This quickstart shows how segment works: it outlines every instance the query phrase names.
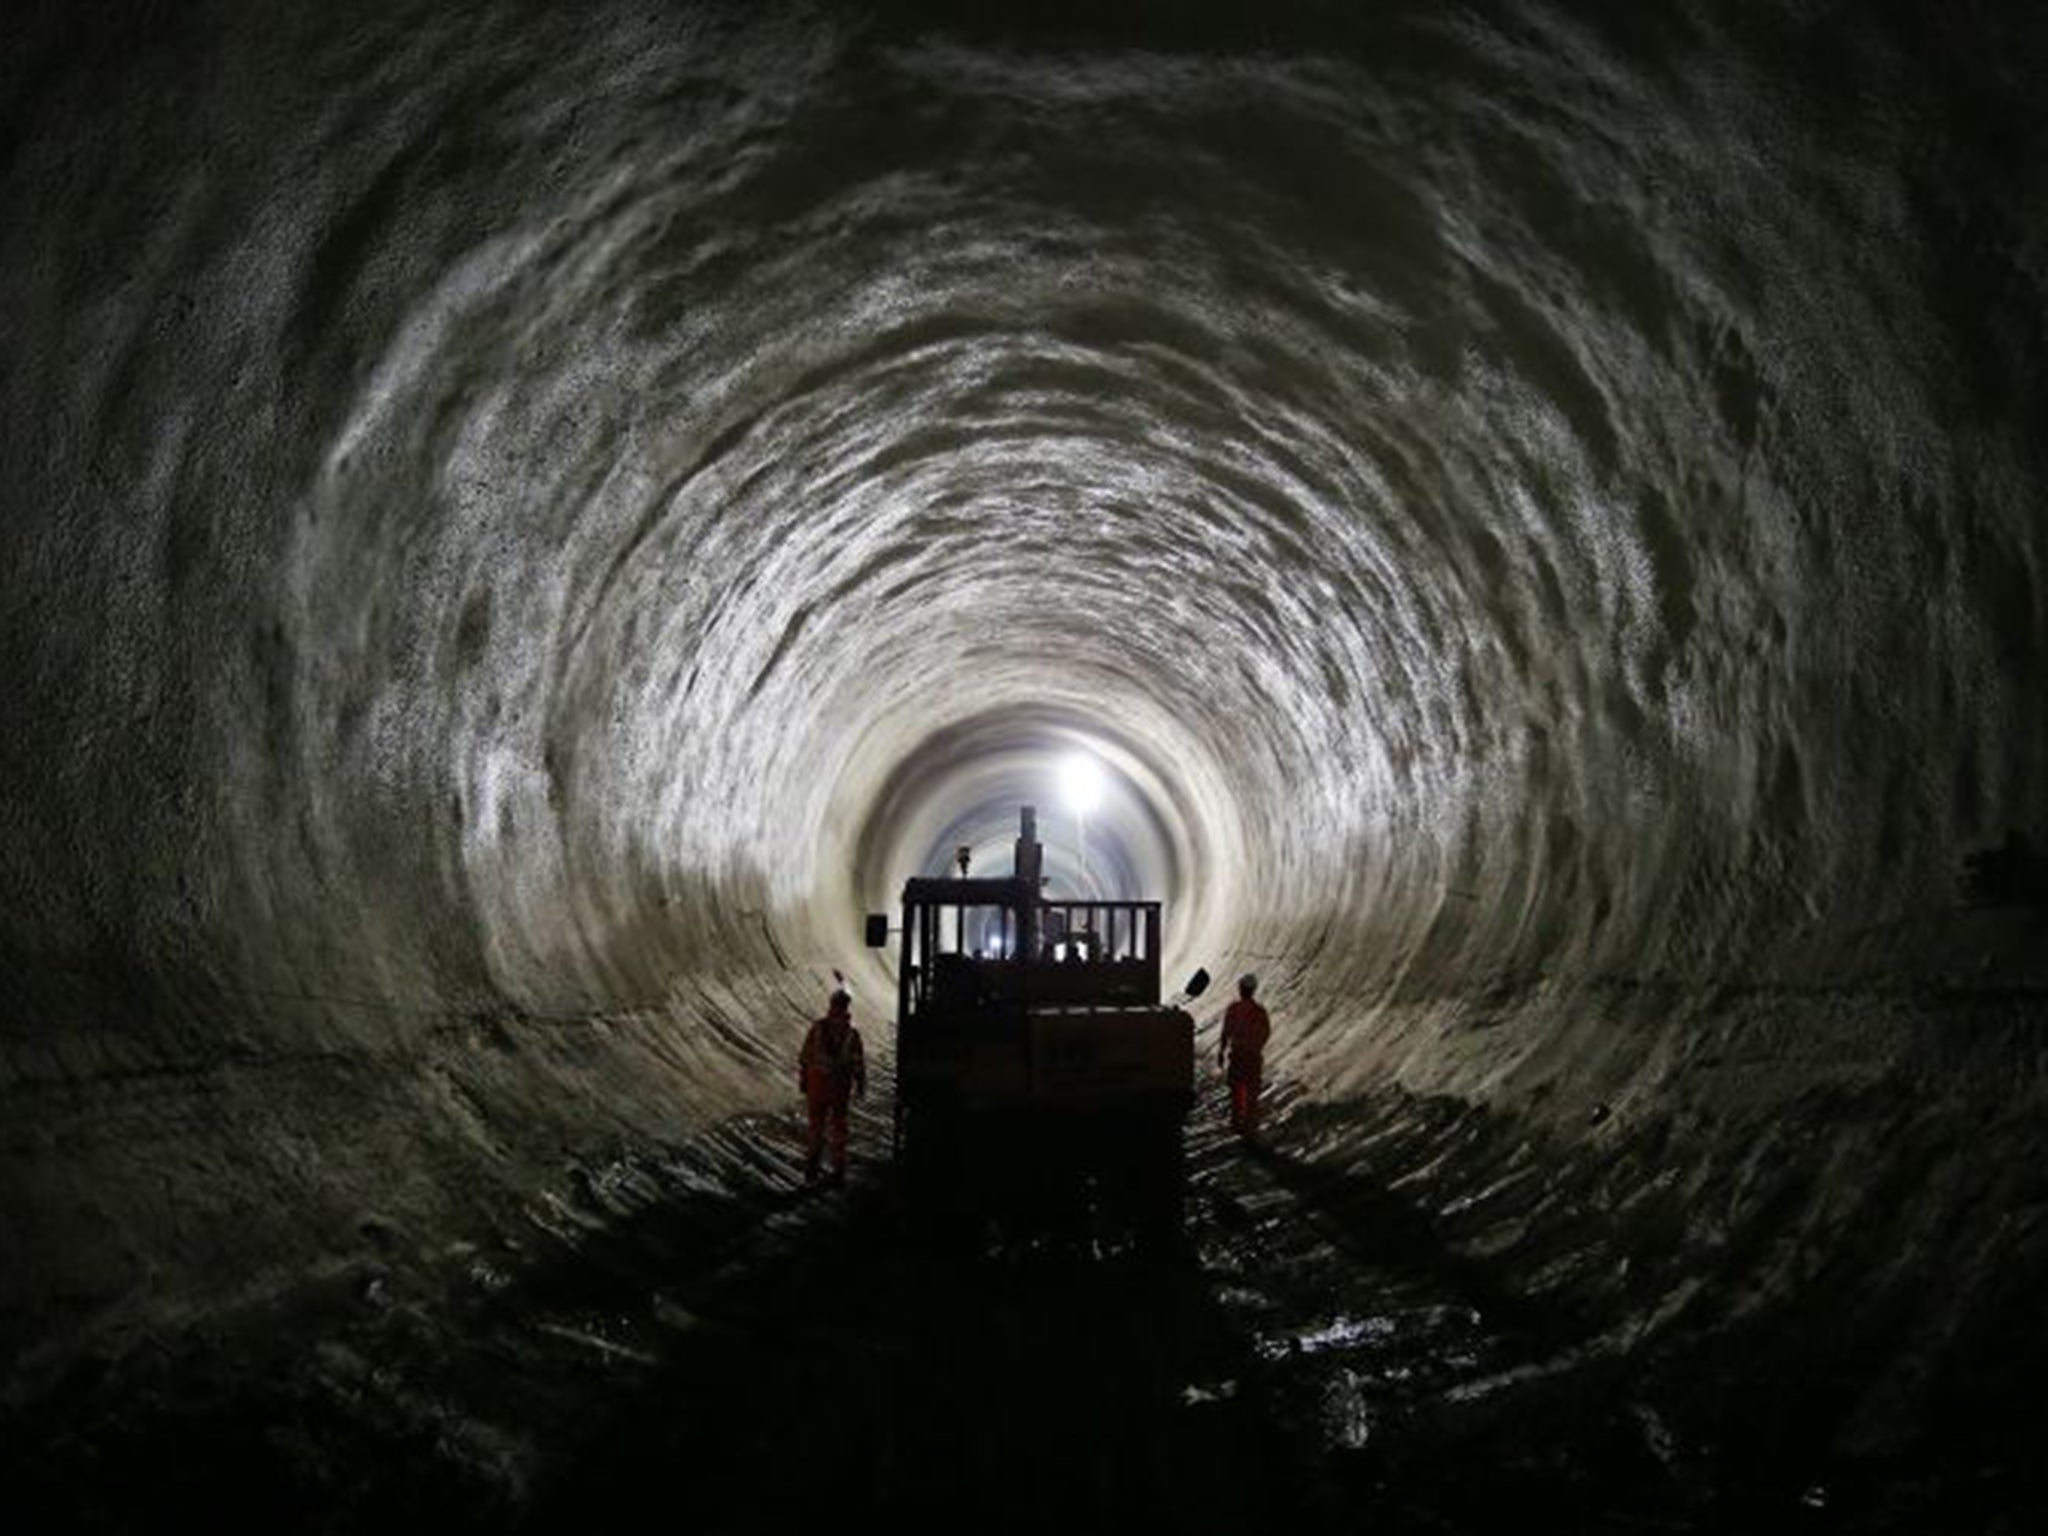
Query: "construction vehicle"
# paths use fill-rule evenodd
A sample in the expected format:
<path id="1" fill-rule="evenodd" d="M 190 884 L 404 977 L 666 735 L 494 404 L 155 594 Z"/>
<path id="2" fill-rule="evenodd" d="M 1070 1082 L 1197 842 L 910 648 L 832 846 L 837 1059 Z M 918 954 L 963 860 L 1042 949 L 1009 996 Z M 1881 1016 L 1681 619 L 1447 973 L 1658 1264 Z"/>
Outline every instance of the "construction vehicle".
<path id="1" fill-rule="evenodd" d="M 1183 1125 L 1194 1095 L 1193 1019 L 1178 1004 L 1206 988 L 1207 972 L 1196 972 L 1179 1000 L 1161 1002 L 1161 903 L 1155 900 L 1047 900 L 1042 893 L 1042 854 L 1033 807 L 1023 807 L 1011 877 L 970 878 L 968 849 L 959 850 L 960 877 L 913 877 L 904 885 L 897 974 L 895 1152 L 917 1166 L 955 1171 L 980 1166 L 994 1149 L 1037 1170 L 1079 1167 L 1179 1184 Z M 879 915 L 868 918 L 869 944 L 887 943 L 888 921 Z"/>

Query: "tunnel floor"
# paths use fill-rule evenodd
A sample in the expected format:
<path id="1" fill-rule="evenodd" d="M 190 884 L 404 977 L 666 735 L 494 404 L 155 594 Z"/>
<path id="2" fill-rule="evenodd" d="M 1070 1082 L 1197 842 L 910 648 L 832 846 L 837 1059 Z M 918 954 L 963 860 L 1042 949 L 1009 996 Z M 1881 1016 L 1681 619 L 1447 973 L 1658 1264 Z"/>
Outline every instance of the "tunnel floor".
<path id="1" fill-rule="evenodd" d="M 1089 1198 L 998 1210 L 965 1231 L 907 1207 L 894 1167 L 870 1156 L 842 1187 L 805 1188 L 792 1120 L 730 1121 L 662 1172 L 624 1163 L 529 1211 L 532 1228 L 454 1252 L 448 1291 L 369 1262 L 253 1313 L 207 1320 L 85 1371 L 8 1425 L 10 1504 L 40 1529 L 629 1530 L 656 1523 L 719 1531 L 781 1530 L 854 1513 L 993 1529 L 1110 1527 L 1406 1531 L 2002 1529 L 2024 1469 L 1944 1471 L 1944 1449 L 1851 1487 L 1821 1477 L 1828 1382 L 1798 1392 L 1767 1367 L 1631 1356 L 1589 1315 L 1534 1307 L 1487 1261 L 1451 1251 L 1402 1188 L 1426 1173 L 1389 1127 L 1381 1179 L 1318 1168 L 1319 1111 L 1282 1103 L 1263 1149 L 1239 1146 L 1207 1104 L 1191 1124 L 1185 1229 L 1164 1242 Z M 869 1117 L 864 1151 L 884 1141 Z"/>

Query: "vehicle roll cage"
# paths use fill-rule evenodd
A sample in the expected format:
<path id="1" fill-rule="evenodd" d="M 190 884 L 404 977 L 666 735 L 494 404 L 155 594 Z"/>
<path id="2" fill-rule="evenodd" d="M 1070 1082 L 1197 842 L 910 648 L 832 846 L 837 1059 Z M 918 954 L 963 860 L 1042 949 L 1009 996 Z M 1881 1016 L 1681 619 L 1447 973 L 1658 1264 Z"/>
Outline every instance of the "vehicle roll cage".
<path id="1" fill-rule="evenodd" d="M 1035 809 L 1023 808 L 1012 877 L 968 878 L 966 850 L 961 851 L 961 877 L 912 877 L 903 889 L 898 976 L 898 1026 L 928 1012 L 992 1007 L 1158 1006 L 1160 995 L 1161 902 L 1141 900 L 1045 900 L 1040 891 L 1043 850 L 1037 839 Z M 883 920 L 870 918 L 871 935 Z"/>
<path id="2" fill-rule="evenodd" d="M 1018 892 L 996 900 L 989 891 L 961 888 L 1021 885 L 1010 881 L 913 880 L 906 886 L 898 972 L 900 1020 L 907 1021 L 934 1009 L 995 1004 L 1157 1006 L 1160 994 L 1161 903 L 1154 901 L 1046 901 Z"/>

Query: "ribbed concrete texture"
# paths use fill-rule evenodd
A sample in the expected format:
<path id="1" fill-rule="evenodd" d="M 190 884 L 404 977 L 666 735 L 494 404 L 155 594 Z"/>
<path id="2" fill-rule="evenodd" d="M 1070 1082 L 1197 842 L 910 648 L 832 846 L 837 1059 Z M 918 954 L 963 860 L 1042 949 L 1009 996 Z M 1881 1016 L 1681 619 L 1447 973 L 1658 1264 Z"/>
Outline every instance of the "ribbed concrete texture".
<path id="1" fill-rule="evenodd" d="M 835 1263 L 953 1308 L 990 1274 L 1034 1297 L 1000 1244 L 946 1283 L 887 1269 L 894 1195 L 882 1152 L 893 983 L 859 921 L 966 843 L 993 869 L 1026 802 L 1040 806 L 1053 891 L 1164 898 L 1172 970 L 1259 971 L 1275 1020 L 1270 1151 L 1243 1159 L 1198 1115 L 1193 1260 L 1058 1282 L 1076 1402 L 1122 1340 L 1176 1396 L 1149 1445 L 1169 1469 L 1073 1483 L 1074 1509 L 1240 1510 L 1170 1490 L 1174 1424 L 1289 1474 L 1295 1518 L 1346 1529 L 1507 1529 L 1540 1493 L 1561 1528 L 2036 1529 L 2048 1243 L 2048 597 L 2048 27 L 2027 7 L 1522 4 L 573 5 L 50 6 L 7 20 L 0 50 L 0 998 L 0 1355 L 9 1464 L 50 1518 L 113 1529 L 186 1510 L 209 1442 L 322 1499 L 261 1510 L 347 1530 L 402 1476 L 485 1525 L 574 1510 L 575 1420 L 631 1398 L 558 1360 L 566 1398 L 447 1366 L 486 1329 L 465 1310 L 574 1270 L 598 1235 L 710 1288 L 687 1307 L 652 1278 L 605 1294 L 646 1336 L 622 1343 L 564 1301 L 537 1336 L 659 1379 L 714 1293 L 737 1299 L 723 1379 Z M 839 1203 L 794 1194 L 793 1057 L 837 966 L 878 1066 Z M 737 1432 L 650 1450 L 625 1480 L 723 1473 L 728 1526 L 774 1528 L 737 1487 L 779 1465 Z M 863 1425 L 936 1420 L 932 1365 L 835 1411 Z M 938 1473 L 889 1440 L 853 1499 L 896 1510 Z M 858 1313 L 819 1347 L 856 1383 L 901 1319 Z M 1083 823 L 1059 799 L 1057 765 L 1077 751 L 1103 765 L 1106 799 Z M 1458 1337 L 1384 1367 L 1389 1319 L 1427 1316 Z M 1006 1476 L 995 1431 L 945 1473 L 971 1489 Z M 805 1419 L 801 1371 L 761 1432 Z"/>

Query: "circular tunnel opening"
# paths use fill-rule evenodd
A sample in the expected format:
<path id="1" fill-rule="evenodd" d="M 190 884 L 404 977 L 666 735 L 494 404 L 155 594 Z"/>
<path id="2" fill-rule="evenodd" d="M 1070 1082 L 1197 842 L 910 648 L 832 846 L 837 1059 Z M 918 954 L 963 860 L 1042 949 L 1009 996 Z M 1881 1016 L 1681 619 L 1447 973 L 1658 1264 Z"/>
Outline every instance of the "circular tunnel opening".
<path id="1" fill-rule="evenodd" d="M 1529 1474 L 1558 1509 L 1785 1517 L 1795 1507 L 1904 1530 L 1956 1498 L 1983 1524 L 2040 1506 L 2021 1382 L 2043 1344 L 2020 1304 L 2048 1265 L 2035 1214 L 2047 862 L 2043 485 L 2042 27 L 1993 10 L 1840 24 L 1801 5 L 1686 6 L 1653 24 L 1623 6 L 1127 8 L 996 18 L 940 6 L 599 8 L 466 4 L 195 21 L 122 6 L 26 23 L 0 70 L 0 252 L 8 702 L 0 781 L 7 1123 L 0 1341 L 20 1444 L 67 1444 L 36 1497 L 91 1524 L 100 1452 L 65 1417 L 108 1401 L 159 1466 L 194 1400 L 246 1390 L 271 1339 L 331 1326 L 345 1355 L 278 1377 L 316 1419 L 393 1378 L 471 1405 L 501 1387 L 463 1308 L 488 1295 L 556 1348 L 632 1372 L 700 1347 L 663 1280 L 731 1247 L 764 1293 L 846 1233 L 789 1194 L 797 1053 L 835 975 L 850 983 L 874 1072 L 855 1130 L 880 1200 L 896 962 L 859 939 L 914 876 L 1008 873 L 1019 806 L 1038 807 L 1051 896 L 1164 901 L 1166 975 L 1257 973 L 1271 1016 L 1271 1157 L 1235 1158 L 1208 1077 L 1189 1141 L 1196 1262 L 1142 1293 L 1188 1324 L 1148 1369 L 1222 1424 L 1274 1423 L 1271 1453 L 1349 1510 L 1484 1528 L 1491 1514 L 1426 1475 L 1476 1445 L 1554 1467 L 1468 1406 L 1613 1386 L 1623 1407 L 1586 1421 L 1601 1486 Z M 489 1486 L 502 1515 L 559 1441 L 529 1398 L 516 1422 L 462 1410 L 463 1474 L 420 1450 L 416 1486 Z M 200 1317 L 235 1333 L 226 1374 L 137 1383 L 135 1360 Z M 469 1363 L 431 1388 L 403 1314 Z M 958 1347 L 966 1332 L 871 1316 L 873 1337 Z M 1386 1443 L 1426 1472 L 1373 1494 Z M 1102 773 L 1093 805 L 1062 792 L 1077 753 Z M 1205 1068 L 1227 997 L 1195 1007 Z"/>

